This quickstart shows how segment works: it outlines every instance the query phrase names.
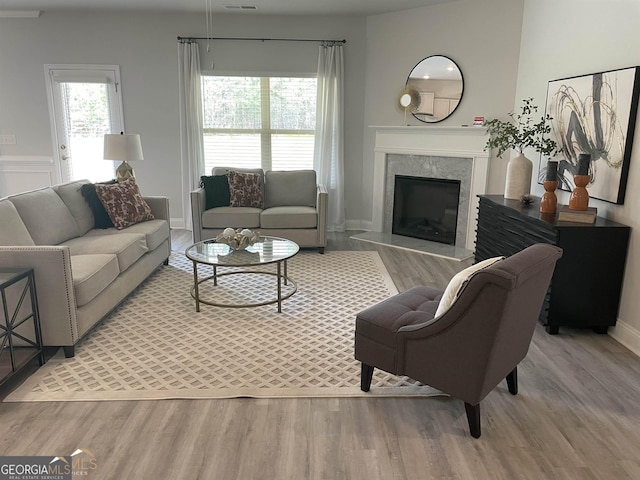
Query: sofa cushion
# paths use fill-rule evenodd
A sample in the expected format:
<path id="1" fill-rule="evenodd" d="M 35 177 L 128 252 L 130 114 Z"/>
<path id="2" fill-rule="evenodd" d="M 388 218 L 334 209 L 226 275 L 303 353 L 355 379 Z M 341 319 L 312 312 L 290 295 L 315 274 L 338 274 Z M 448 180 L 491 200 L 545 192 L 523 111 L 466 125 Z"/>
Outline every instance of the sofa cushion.
<path id="1" fill-rule="evenodd" d="M 314 170 L 299 170 L 297 171 L 269 171 L 265 172 L 265 208 L 280 206 L 303 206 L 316 207 L 317 190 L 316 173 Z"/>
<path id="2" fill-rule="evenodd" d="M 115 254 L 90 254 L 88 255 L 72 255 L 71 260 L 73 283 L 77 306 L 81 306 L 88 303 L 92 300 L 119 276 L 118 260 Z"/>
<path id="3" fill-rule="evenodd" d="M 262 210 L 258 208 L 246 207 L 218 207 L 203 212 L 202 217 L 202 228 L 225 228 L 229 227 L 236 228 L 255 228 L 260 227 L 260 214 Z"/>
<path id="4" fill-rule="evenodd" d="M 170 232 L 169 225 L 167 221 L 159 219 L 156 219 L 139 223 L 118 231 L 116 228 L 105 229 L 93 229 L 85 235 L 88 236 L 117 235 L 121 233 L 133 233 L 145 235 L 146 245 L 149 250 L 154 250 L 166 240 L 170 237 Z"/>
<path id="5" fill-rule="evenodd" d="M 227 175 L 228 179 L 230 195 L 230 206 L 235 207 L 245 207 L 264 208 L 264 195 L 263 176 L 257 173 L 251 173 L 239 172 L 231 170 Z"/>
<path id="6" fill-rule="evenodd" d="M 35 244 L 19 214 L 12 202 L 8 200 L 4 200 L 0 202 L 0 246 L 34 246 Z"/>
<path id="7" fill-rule="evenodd" d="M 82 235 L 95 227 L 94 215 L 88 203 L 81 191 L 83 186 L 89 184 L 89 180 L 80 180 L 52 187 L 65 204 L 78 224 L 79 230 L 79 234 Z"/>
<path id="8" fill-rule="evenodd" d="M 104 254 L 115 254 L 118 260 L 119 271 L 123 272 L 133 264 L 148 251 L 144 234 L 130 233 L 119 233 L 112 235 L 105 235 L 95 236 L 87 235 L 69 240 L 62 245 L 69 246 L 71 255 Z"/>
<path id="9" fill-rule="evenodd" d="M 36 245 L 56 245 L 80 235 L 78 224 L 65 204 L 60 197 L 51 187 L 28 192 L 9 197 L 19 214 Z"/>
<path id="10" fill-rule="evenodd" d="M 442 315 L 450 308 L 470 279 L 475 273 L 494 264 L 499 261 L 505 258 L 501 256 L 487 259 L 479 262 L 457 273 L 450 281 L 443 294 L 435 314 L 436 318 Z"/>
<path id="11" fill-rule="evenodd" d="M 230 206 L 230 193 L 227 175 L 202 176 L 200 178 L 200 185 L 205 191 L 205 209 L 207 209 L 224 206 Z"/>
<path id="12" fill-rule="evenodd" d="M 274 207 L 263 210 L 260 216 L 260 228 L 315 228 L 317 225 L 317 212 L 315 208 L 303 206 L 284 206 L 282 207 Z"/>
<path id="13" fill-rule="evenodd" d="M 98 197 L 96 191 L 95 184 L 90 183 L 88 184 L 82 185 L 81 190 L 82 195 L 86 201 L 93 214 L 95 228 L 105 229 L 115 227 L 102 203 Z M 108 185 L 116 184 L 118 180 L 113 180 L 106 182 L 101 182 L 101 184 Z"/>
<path id="14" fill-rule="evenodd" d="M 106 185 L 96 184 L 96 192 L 99 198 L 106 210 L 116 229 L 122 229 L 143 221 L 151 220 L 154 218 L 149 206 L 144 200 L 141 195 L 137 185 L 132 177 L 122 182 L 111 185 Z"/>

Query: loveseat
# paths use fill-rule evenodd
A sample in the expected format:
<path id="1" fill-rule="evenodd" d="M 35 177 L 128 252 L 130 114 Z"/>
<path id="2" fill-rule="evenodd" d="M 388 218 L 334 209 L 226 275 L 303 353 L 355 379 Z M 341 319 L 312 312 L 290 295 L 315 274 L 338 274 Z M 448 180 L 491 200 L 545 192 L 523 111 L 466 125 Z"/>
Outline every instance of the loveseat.
<path id="1" fill-rule="evenodd" d="M 82 180 L 14 195 L 0 200 L 0 267 L 28 267 L 34 269 L 42 333 L 43 346 L 62 346 L 66 357 L 74 356 L 74 346 L 101 320 L 121 302 L 156 269 L 168 260 L 171 251 L 168 200 L 163 197 L 141 197 L 135 185 L 136 200 L 145 208 L 144 218 L 152 218 L 124 228 L 95 228 L 96 217 L 81 191 L 87 180 Z M 121 183 L 110 188 L 112 203 L 118 203 L 116 187 L 124 188 Z M 132 202 L 123 199 L 120 204 L 127 204 L 129 209 Z"/>
<path id="2" fill-rule="evenodd" d="M 295 242 L 301 247 L 317 247 L 322 254 L 326 245 L 327 207 L 328 195 L 325 186 L 317 184 L 315 170 L 279 171 L 264 171 L 260 169 L 248 169 L 221 167 L 213 167 L 211 177 L 202 177 L 201 187 L 191 192 L 191 209 L 194 241 L 198 242 L 215 237 L 227 227 L 254 229 L 265 235 L 287 238 Z"/>

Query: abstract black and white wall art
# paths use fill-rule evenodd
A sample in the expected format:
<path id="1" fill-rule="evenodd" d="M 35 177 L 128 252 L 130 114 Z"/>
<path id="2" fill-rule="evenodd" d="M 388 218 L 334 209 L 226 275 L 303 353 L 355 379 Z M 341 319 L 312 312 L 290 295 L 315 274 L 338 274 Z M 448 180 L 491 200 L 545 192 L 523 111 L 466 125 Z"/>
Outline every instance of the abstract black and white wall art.
<path id="1" fill-rule="evenodd" d="M 591 155 L 589 174 L 591 178 L 587 187 L 590 197 L 618 204 L 624 203 L 624 199 L 637 113 L 640 88 L 640 66 L 549 81 L 548 86 L 545 112 L 552 117 L 550 136 L 557 142 L 560 152 L 557 156 L 559 189 L 571 191 L 574 187 L 573 178 L 577 171 L 579 153 L 587 153 Z M 540 183 L 544 180 L 546 160 L 541 158 L 539 172 Z"/>

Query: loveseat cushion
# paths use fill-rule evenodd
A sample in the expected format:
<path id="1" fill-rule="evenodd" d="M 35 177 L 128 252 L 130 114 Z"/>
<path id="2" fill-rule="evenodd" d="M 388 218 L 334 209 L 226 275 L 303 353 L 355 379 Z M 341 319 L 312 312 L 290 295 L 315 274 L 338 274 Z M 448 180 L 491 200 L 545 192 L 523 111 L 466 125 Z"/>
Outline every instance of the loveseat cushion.
<path id="1" fill-rule="evenodd" d="M 95 228 L 104 229 L 114 227 L 113 223 L 110 218 L 106 210 L 98 197 L 95 184 L 91 183 L 88 183 L 81 186 L 81 194 L 87 203 L 93 215 Z M 101 184 L 108 185 L 112 185 L 117 183 L 116 179 L 105 182 L 101 182 Z"/>
<path id="2" fill-rule="evenodd" d="M 117 235 L 121 233 L 132 233 L 145 235 L 146 245 L 149 250 L 153 250 L 169 238 L 170 234 L 169 225 L 167 221 L 159 219 L 155 219 L 149 221 L 141 222 L 121 230 L 118 230 L 114 228 L 104 229 L 93 229 L 85 235 L 93 237 L 107 235 Z"/>
<path id="3" fill-rule="evenodd" d="M 0 246 L 34 246 L 35 244 L 19 214 L 12 202 L 8 200 L 0 201 Z"/>
<path id="4" fill-rule="evenodd" d="M 248 207 L 220 207 L 207 210 L 202 214 L 202 228 L 224 228 L 228 227 L 237 228 L 256 228 L 261 226 L 260 221 L 260 214 L 262 210 L 258 208 Z"/>
<path id="5" fill-rule="evenodd" d="M 200 176 L 200 185 L 205 191 L 205 209 L 207 209 L 224 206 L 230 206 L 230 193 L 227 175 Z"/>
<path id="6" fill-rule="evenodd" d="M 303 206 L 316 207 L 317 190 L 316 173 L 314 170 L 298 170 L 296 171 L 269 171 L 265 172 L 265 208 L 280 206 Z"/>
<path id="7" fill-rule="evenodd" d="M 80 235 L 80 230 L 76 221 L 59 195 L 51 187 L 19 194 L 9 197 L 10 201 L 14 204 L 29 233 L 36 245 L 56 245 Z"/>
<path id="8" fill-rule="evenodd" d="M 81 192 L 83 185 L 89 184 L 89 180 L 80 180 L 52 187 L 54 191 L 58 194 L 67 207 L 78 224 L 79 231 L 79 235 L 83 235 L 95 226 L 94 216 L 90 207 L 87 201 L 84 197 Z"/>
<path id="9" fill-rule="evenodd" d="M 115 254 L 89 254 L 87 255 L 72 255 L 71 260 L 73 283 L 76 299 L 76 303 L 78 307 L 86 304 L 92 300 L 119 276 L 118 260 Z"/>
<path id="10" fill-rule="evenodd" d="M 113 185 L 108 185 L 96 184 L 96 192 L 99 198 L 106 210 L 116 229 L 120 230 L 140 222 L 154 219 L 153 215 L 149 206 L 142 197 L 138 187 L 133 178 L 127 178 L 129 179 Z"/>
<path id="11" fill-rule="evenodd" d="M 260 215 L 260 227 L 265 229 L 280 228 L 317 228 L 317 213 L 315 208 L 304 206 L 282 206 L 264 209 Z"/>
<path id="12" fill-rule="evenodd" d="M 245 207 L 264 208 L 264 179 L 262 175 L 258 173 L 253 173 L 239 172 L 231 170 L 227 175 L 230 194 L 230 206 L 235 207 Z"/>
<path id="13" fill-rule="evenodd" d="M 149 250 L 146 244 L 145 235 L 136 233 L 119 233 L 112 235 L 105 235 L 95 236 L 87 235 L 69 240 L 63 244 L 70 248 L 71 255 L 106 254 L 115 254 L 118 261 L 119 272 L 123 272 L 133 264 Z"/>

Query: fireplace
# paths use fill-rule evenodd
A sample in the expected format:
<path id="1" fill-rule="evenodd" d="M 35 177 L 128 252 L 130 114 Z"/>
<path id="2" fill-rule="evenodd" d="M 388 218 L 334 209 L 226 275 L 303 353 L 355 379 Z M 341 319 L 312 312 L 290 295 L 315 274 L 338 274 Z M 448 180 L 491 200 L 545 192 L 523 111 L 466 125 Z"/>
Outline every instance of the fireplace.
<path id="1" fill-rule="evenodd" d="M 473 251 L 474 247 L 478 199 L 477 195 L 486 193 L 489 154 L 484 148 L 486 141 L 486 129 L 481 127 L 396 126 L 373 126 L 375 137 L 372 185 L 372 220 L 370 229 L 372 233 L 379 232 L 383 235 L 392 236 L 392 206 L 394 195 L 394 184 L 393 175 L 419 176 L 431 178 L 442 178 L 450 180 L 461 180 L 460 195 L 455 248 Z M 442 247 L 450 248 L 448 245 L 437 243 Z"/>
<path id="2" fill-rule="evenodd" d="M 456 245 L 456 236 L 461 180 L 451 180 L 440 178 L 432 178 L 401 175 L 394 175 L 394 192 L 392 226 L 392 233 L 452 245 Z"/>

